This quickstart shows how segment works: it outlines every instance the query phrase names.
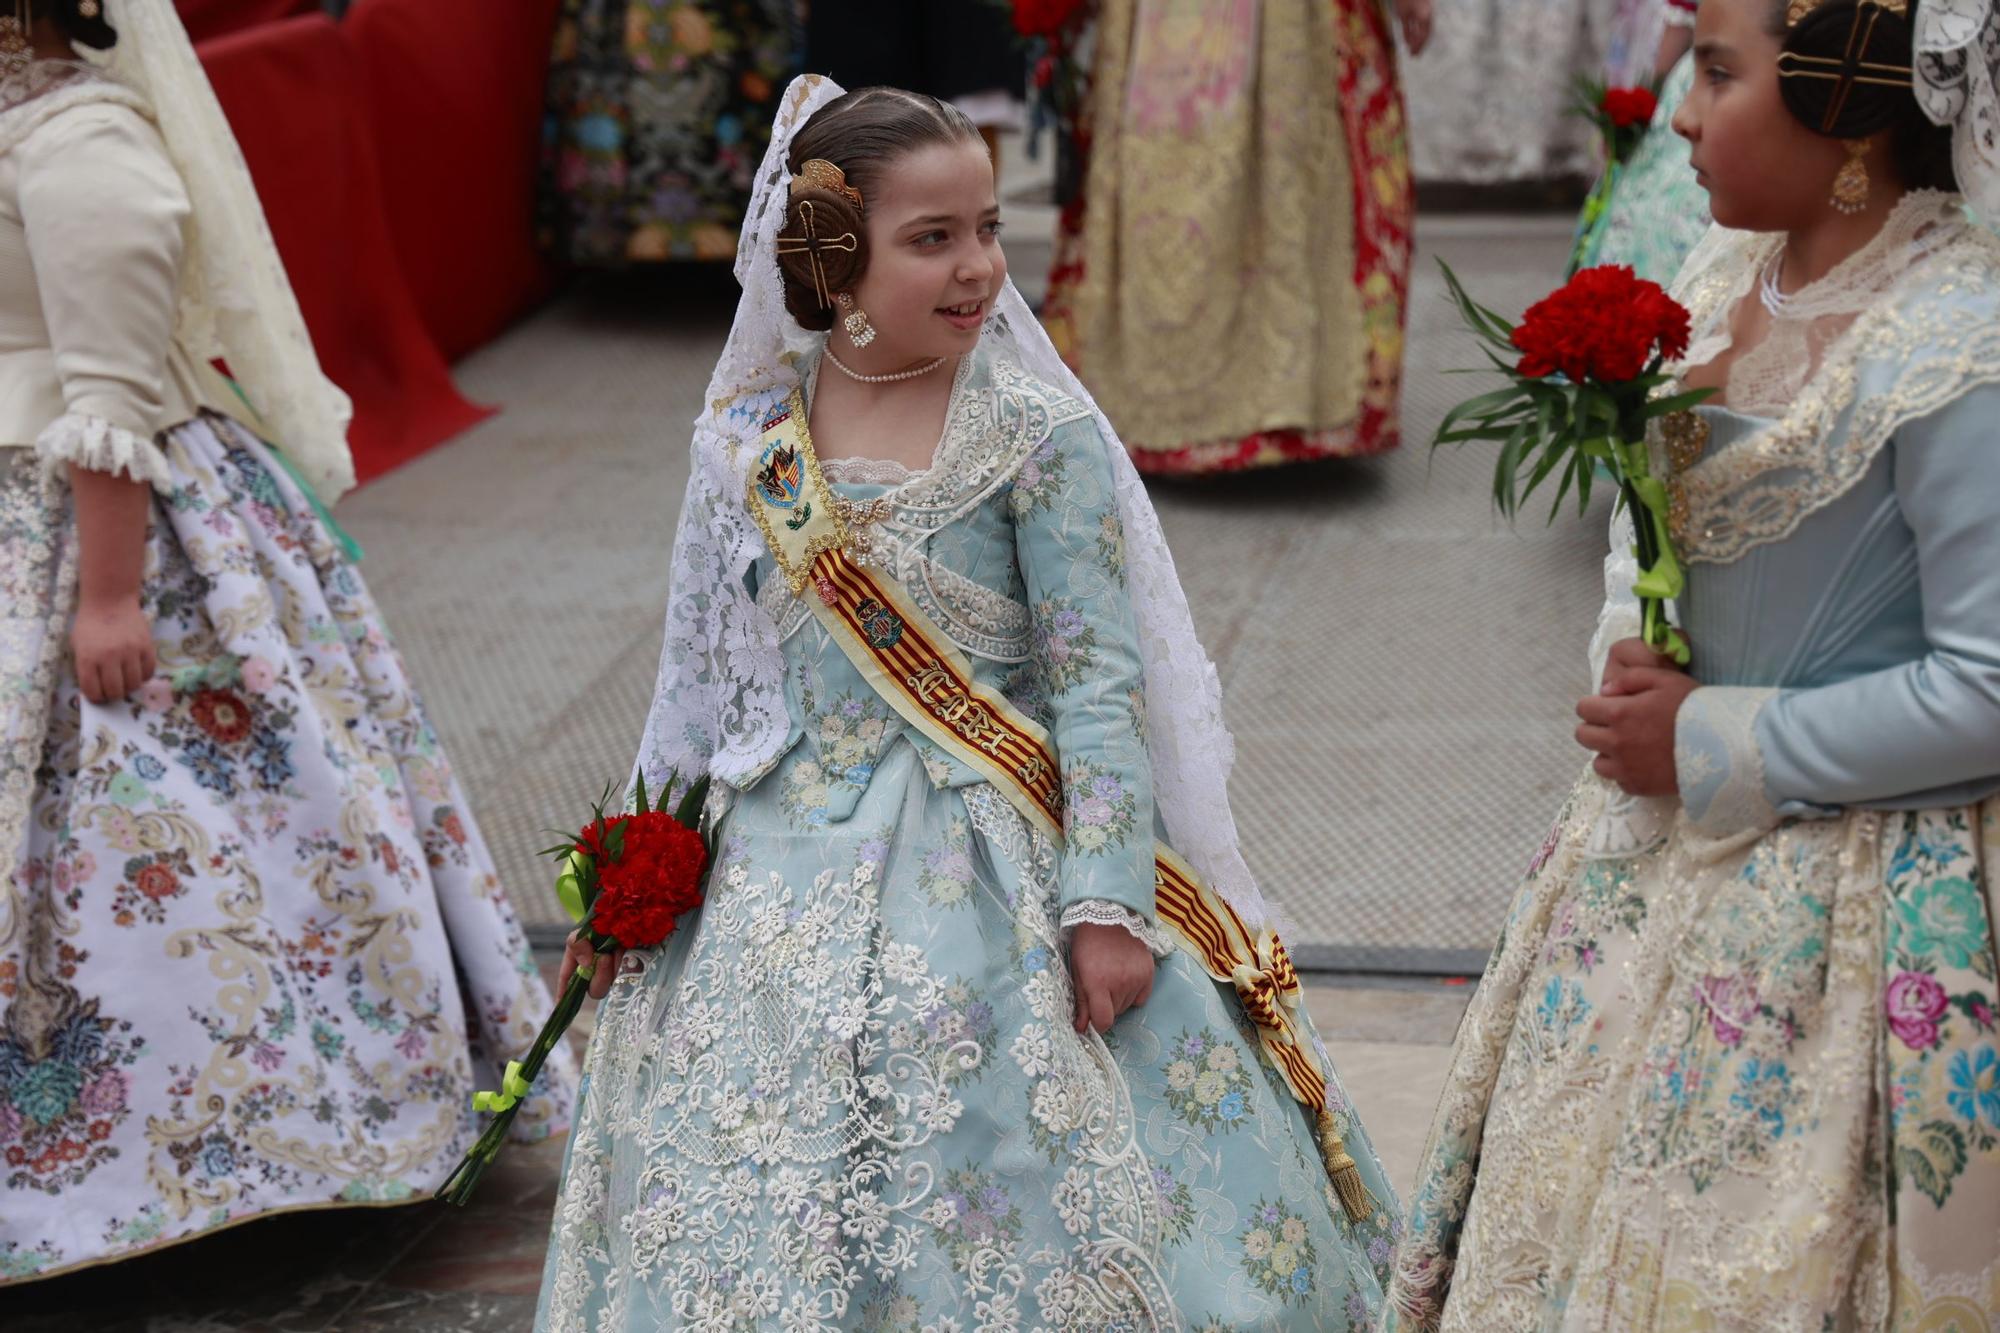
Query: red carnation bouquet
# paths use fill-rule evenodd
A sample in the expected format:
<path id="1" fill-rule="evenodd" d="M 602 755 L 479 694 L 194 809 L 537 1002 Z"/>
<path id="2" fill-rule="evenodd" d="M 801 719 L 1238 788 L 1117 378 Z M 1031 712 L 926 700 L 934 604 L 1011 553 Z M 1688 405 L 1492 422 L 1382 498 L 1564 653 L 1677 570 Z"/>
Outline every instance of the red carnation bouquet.
<path id="1" fill-rule="evenodd" d="M 1650 128 L 1659 108 L 1657 86 L 1610 87 L 1600 82 L 1587 79 L 1580 82 L 1572 106 L 1575 113 L 1595 123 L 1602 137 L 1606 166 L 1584 204 L 1569 270 L 1573 275 L 1582 264 L 1592 230 L 1608 208 L 1619 177 Z"/>
<path id="2" fill-rule="evenodd" d="M 1473 301 L 1447 265 L 1444 272 L 1453 300 L 1507 385 L 1454 406 L 1441 424 L 1433 446 L 1481 441 L 1499 444 L 1494 483 L 1494 501 L 1507 516 L 1551 476 L 1559 477 L 1550 522 L 1573 487 L 1581 514 L 1600 466 L 1609 473 L 1634 518 L 1640 579 L 1636 582 L 1647 644 L 1684 664 L 1690 659 L 1686 642 L 1666 621 L 1664 603 L 1681 592 L 1684 580 L 1670 537 L 1668 489 L 1654 474 L 1646 438 L 1648 421 L 1693 407 L 1712 391 L 1704 389 L 1655 397 L 1671 379 L 1662 364 L 1686 352 L 1691 316 L 1657 284 L 1637 278 L 1628 266 L 1587 268 L 1528 310 L 1518 326 Z"/>
<path id="3" fill-rule="evenodd" d="M 690 786 L 674 812 L 650 808 L 643 776 L 637 787 L 634 813 L 606 817 L 609 789 L 594 808 L 592 821 L 570 839 L 542 853 L 561 858 L 565 869 L 557 881 L 558 896 L 573 919 L 589 925 L 588 939 L 593 953 L 657 947 L 673 934 L 680 916 L 702 903 L 711 852 L 696 829 L 710 783 L 706 776 Z M 587 995 L 593 967 L 578 967 L 524 1059 L 507 1064 L 501 1091 L 475 1093 L 474 1108 L 498 1113 L 437 1194 L 438 1200 L 463 1207 L 497 1154 L 522 1098 L 526 1096 L 546 1060 L 569 1028 Z M 677 783 L 670 775 L 668 791 Z"/>

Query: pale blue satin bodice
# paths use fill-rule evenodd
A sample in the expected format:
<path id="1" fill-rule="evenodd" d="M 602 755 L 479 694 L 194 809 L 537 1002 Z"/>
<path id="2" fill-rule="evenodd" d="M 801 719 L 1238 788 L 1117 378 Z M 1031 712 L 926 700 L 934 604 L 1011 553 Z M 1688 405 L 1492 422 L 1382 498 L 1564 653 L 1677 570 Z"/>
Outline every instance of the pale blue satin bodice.
<path id="1" fill-rule="evenodd" d="M 1704 685 L 1776 689 L 1755 717 L 1755 743 L 1768 799 L 1780 814 L 1821 814 L 1840 807 L 1919 808 L 1967 803 L 2000 790 L 2000 387 L 1987 384 L 1899 430 L 1847 492 L 1805 517 L 1790 536 L 1753 547 L 1729 564 L 1692 561 L 1679 611 L 1695 649 L 1694 672 Z M 1771 423 L 1720 408 L 1700 408 L 1711 427 L 1710 455 Z"/>

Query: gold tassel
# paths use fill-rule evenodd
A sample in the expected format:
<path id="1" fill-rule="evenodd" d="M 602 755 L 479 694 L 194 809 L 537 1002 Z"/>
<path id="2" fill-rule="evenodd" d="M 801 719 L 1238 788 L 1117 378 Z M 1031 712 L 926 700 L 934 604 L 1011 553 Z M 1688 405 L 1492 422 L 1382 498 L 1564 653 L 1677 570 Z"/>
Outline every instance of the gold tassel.
<path id="1" fill-rule="evenodd" d="M 1324 1164 L 1335 1192 L 1352 1223 L 1366 1222 L 1373 1214 L 1376 1204 L 1364 1185 L 1356 1161 L 1347 1151 L 1331 1111 L 1322 1108 L 1318 1115 L 1316 1127 Z"/>

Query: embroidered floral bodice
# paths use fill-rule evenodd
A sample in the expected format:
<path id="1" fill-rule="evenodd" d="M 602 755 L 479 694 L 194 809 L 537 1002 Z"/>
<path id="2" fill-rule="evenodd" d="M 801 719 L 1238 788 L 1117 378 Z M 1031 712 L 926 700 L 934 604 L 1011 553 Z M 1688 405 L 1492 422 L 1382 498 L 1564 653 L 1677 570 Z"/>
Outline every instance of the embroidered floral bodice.
<path id="1" fill-rule="evenodd" d="M 960 363 L 935 459 L 921 472 L 863 459 L 835 460 L 828 478 L 860 516 L 868 561 L 893 576 L 967 655 L 976 673 L 1050 730 L 1063 765 L 1069 833 L 1059 904 L 1066 910 L 1087 900 L 1115 903 L 1151 921 L 1154 821 L 1149 764 L 1144 746 L 1137 630 L 1125 581 L 1124 545 L 1106 448 L 1086 407 L 1009 366 L 976 355 Z M 759 604 L 778 626 L 784 649 L 790 731 L 776 763 L 752 783 L 778 781 L 811 825 L 848 819 L 885 756 L 897 745 L 912 745 L 938 788 L 960 788 L 985 779 L 906 726 L 827 636 L 766 555 L 751 570 Z"/>

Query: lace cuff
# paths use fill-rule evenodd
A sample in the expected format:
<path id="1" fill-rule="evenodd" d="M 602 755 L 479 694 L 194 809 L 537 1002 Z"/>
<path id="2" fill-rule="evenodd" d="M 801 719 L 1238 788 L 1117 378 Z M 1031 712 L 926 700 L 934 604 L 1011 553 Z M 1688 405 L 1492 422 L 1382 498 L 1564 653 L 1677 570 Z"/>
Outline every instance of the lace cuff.
<path id="1" fill-rule="evenodd" d="M 93 471 L 125 476 L 163 491 L 173 486 L 164 452 L 153 442 L 98 416 L 71 412 L 53 421 L 39 435 L 34 446 L 38 457 L 51 472 L 60 472 L 67 464 Z"/>
<path id="2" fill-rule="evenodd" d="M 1779 822 L 1779 814 L 1767 793 L 1762 757 L 1755 735 L 1757 716 L 1777 691 L 1769 688 L 1702 687 L 1687 696 L 1676 718 L 1675 762 L 1683 806 L 1691 823 L 1704 836 L 1719 839 L 1771 829 Z"/>
<path id="3" fill-rule="evenodd" d="M 1139 912 L 1116 902 L 1102 899 L 1083 899 L 1063 909 L 1059 923 L 1066 945 L 1076 925 L 1085 924 L 1108 925 L 1122 927 L 1146 945 L 1155 958 L 1166 958 L 1177 947 L 1170 931 L 1147 921 Z"/>

